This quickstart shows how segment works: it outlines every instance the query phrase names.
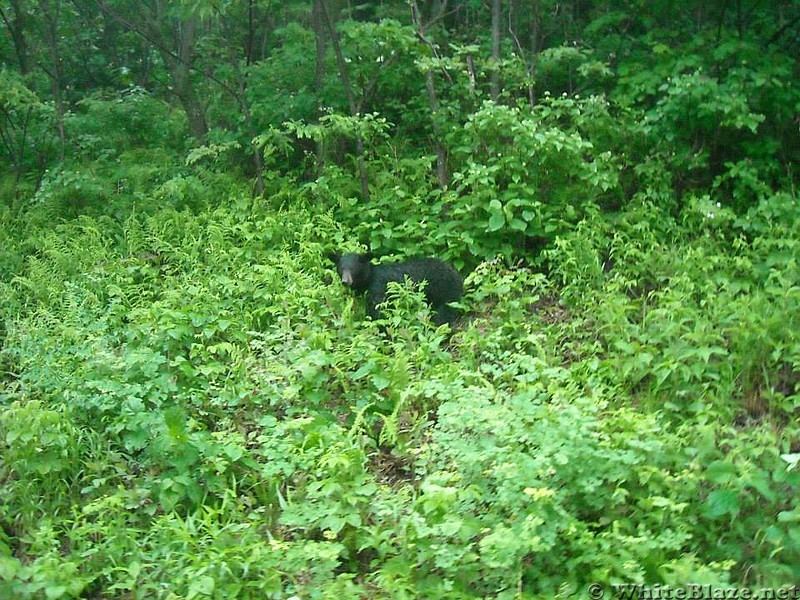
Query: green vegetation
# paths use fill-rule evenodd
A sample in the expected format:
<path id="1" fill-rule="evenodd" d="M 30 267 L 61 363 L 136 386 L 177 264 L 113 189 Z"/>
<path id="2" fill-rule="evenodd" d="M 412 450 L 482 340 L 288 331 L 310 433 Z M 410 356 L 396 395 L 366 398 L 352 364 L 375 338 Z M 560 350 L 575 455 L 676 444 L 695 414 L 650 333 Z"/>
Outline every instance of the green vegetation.
<path id="1" fill-rule="evenodd" d="M 586 598 L 589 583 L 654 585 L 782 588 L 800 582 L 800 129 L 799 3 L 515 0 L 345 3 L 337 0 L 220 2 L 0 0 L 0 495 L 0 598 Z M 378 255 L 442 257 L 467 274 L 461 323 L 435 328 L 421 292 L 394 285 L 381 321 L 366 320 L 363 301 L 338 284 L 326 253 L 369 248 Z"/>

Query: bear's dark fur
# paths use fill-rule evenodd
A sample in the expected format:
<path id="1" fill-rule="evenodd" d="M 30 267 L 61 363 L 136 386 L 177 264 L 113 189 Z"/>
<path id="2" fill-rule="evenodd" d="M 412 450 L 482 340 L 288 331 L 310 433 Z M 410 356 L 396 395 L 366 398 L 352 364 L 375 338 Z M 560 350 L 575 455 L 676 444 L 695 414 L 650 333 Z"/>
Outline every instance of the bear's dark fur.
<path id="1" fill-rule="evenodd" d="M 357 292 L 366 292 L 367 314 L 374 319 L 379 316 L 378 305 L 385 301 L 388 282 L 403 282 L 406 277 L 416 283 L 426 282 L 424 289 L 425 298 L 434 311 L 433 321 L 437 325 L 454 322 L 457 317 L 456 311 L 447 304 L 459 300 L 463 293 L 463 277 L 449 264 L 437 258 L 422 258 L 412 259 L 401 262 L 375 265 L 371 262 L 372 254 L 346 253 L 328 253 L 328 257 L 335 265 L 342 282 Z"/>

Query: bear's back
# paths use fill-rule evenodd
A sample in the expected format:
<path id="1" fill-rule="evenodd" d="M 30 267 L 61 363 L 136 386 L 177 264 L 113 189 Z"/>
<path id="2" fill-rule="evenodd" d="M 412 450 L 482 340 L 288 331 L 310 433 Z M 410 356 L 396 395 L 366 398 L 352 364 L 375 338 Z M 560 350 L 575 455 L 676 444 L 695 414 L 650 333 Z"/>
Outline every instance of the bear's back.
<path id="1" fill-rule="evenodd" d="M 426 281 L 425 292 L 426 299 L 435 307 L 450 302 L 457 301 L 463 293 L 463 277 L 449 264 L 442 260 L 435 258 L 416 258 L 396 263 L 388 263 L 373 266 L 372 280 L 369 288 L 381 296 L 385 294 L 387 283 L 392 282 L 403 282 L 406 277 L 415 283 Z"/>

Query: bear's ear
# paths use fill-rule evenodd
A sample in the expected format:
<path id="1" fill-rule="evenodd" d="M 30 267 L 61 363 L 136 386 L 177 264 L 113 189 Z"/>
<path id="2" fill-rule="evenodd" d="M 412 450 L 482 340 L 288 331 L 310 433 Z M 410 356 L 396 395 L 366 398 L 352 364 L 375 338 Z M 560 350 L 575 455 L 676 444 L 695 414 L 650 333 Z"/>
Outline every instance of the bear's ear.
<path id="1" fill-rule="evenodd" d="M 336 264 L 338 264 L 341 254 L 336 252 L 329 252 L 325 254 L 325 255 L 327 259 Z"/>

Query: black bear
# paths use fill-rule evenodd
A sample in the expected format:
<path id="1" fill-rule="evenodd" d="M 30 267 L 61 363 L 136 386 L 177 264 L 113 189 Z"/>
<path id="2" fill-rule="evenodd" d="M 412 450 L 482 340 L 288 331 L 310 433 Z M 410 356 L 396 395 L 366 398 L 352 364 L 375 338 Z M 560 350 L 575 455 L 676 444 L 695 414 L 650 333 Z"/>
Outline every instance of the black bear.
<path id="1" fill-rule="evenodd" d="M 463 293 L 463 278 L 451 265 L 442 260 L 434 258 L 420 258 L 407 260 L 402 262 L 376 265 L 371 263 L 372 253 L 328 253 L 328 258 L 336 264 L 337 271 L 343 283 L 357 292 L 367 292 L 367 314 L 374 319 L 380 315 L 376 307 L 384 301 L 388 282 L 403 282 L 406 277 L 416 283 L 426 282 L 424 289 L 425 298 L 434 311 L 433 322 L 437 325 L 455 322 L 457 315 L 456 311 L 447 304 L 459 300 Z"/>

